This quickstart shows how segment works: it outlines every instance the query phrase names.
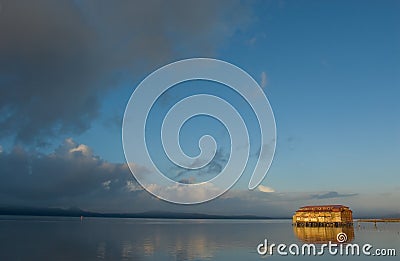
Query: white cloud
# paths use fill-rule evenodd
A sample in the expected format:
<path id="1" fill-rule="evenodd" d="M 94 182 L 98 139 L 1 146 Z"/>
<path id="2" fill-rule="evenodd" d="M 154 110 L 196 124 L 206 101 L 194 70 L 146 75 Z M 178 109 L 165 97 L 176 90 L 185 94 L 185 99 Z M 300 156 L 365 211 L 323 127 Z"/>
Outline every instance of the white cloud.
<path id="1" fill-rule="evenodd" d="M 110 190 L 110 188 L 111 180 L 109 180 L 102 183 L 102 184 L 104 188 L 104 189 L 109 190 Z"/>
<path id="2" fill-rule="evenodd" d="M 154 194 L 163 199 L 168 199 L 174 202 L 202 202 L 210 197 L 210 195 L 218 195 L 223 191 L 211 183 L 206 183 L 201 186 L 187 186 L 183 184 L 166 185 L 160 184 L 146 184 L 145 186 L 147 190 Z"/>
<path id="3" fill-rule="evenodd" d="M 126 187 L 128 191 L 132 192 L 137 191 L 141 191 L 142 189 L 137 183 L 130 180 L 129 179 L 126 183 Z"/>
<path id="4" fill-rule="evenodd" d="M 83 156 L 88 156 L 92 155 L 91 149 L 86 145 L 85 144 L 81 144 L 69 150 L 70 153 L 77 152 L 81 152 Z"/>
<path id="5" fill-rule="evenodd" d="M 0 144 L 0 153 L 4 152 L 3 151 L 3 148 Z"/>
<path id="6" fill-rule="evenodd" d="M 265 88 L 266 87 L 268 83 L 267 76 L 266 72 L 263 71 L 261 74 L 261 80 L 260 84 L 262 88 Z"/>
<path id="7" fill-rule="evenodd" d="M 275 192 L 275 190 L 273 188 L 262 185 L 260 185 L 259 184 L 258 189 L 260 192 L 269 193 Z"/>

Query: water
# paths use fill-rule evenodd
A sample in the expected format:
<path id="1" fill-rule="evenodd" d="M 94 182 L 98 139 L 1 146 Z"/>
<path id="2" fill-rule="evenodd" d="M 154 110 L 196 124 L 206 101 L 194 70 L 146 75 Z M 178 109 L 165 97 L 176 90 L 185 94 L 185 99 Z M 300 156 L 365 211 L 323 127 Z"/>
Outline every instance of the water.
<path id="1" fill-rule="evenodd" d="M 266 260 L 288 259 L 305 260 L 313 259 L 334 260 L 397 260 L 400 253 L 400 223 L 386 223 L 378 224 L 376 228 L 372 223 L 364 223 L 359 227 L 355 224 L 354 229 L 346 230 L 349 242 L 363 244 L 368 243 L 377 248 L 395 248 L 398 257 L 332 256 L 327 253 L 322 257 L 296 256 L 279 256 L 276 252 L 272 255 L 260 256 L 255 248 L 267 238 L 269 243 L 301 244 L 316 242 L 318 247 L 326 240 L 335 240 L 333 235 L 340 231 L 321 228 L 299 229 L 292 227 L 290 220 L 179 220 L 86 218 L 81 222 L 79 218 L 48 217 L 30 217 L 0 216 L 0 260 Z"/>

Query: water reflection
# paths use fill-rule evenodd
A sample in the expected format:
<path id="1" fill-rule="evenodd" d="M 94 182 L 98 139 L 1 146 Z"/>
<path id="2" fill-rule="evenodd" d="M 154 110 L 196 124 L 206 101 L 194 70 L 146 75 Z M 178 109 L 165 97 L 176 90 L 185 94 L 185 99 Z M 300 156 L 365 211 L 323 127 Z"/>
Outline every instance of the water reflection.
<path id="1" fill-rule="evenodd" d="M 342 228 L 292 227 L 291 220 L 170 220 L 86 218 L 82 223 L 78 218 L 34 217 L 21 219 L 17 217 L 8 218 L 0 217 L 0 260 L 125 260 L 146 261 L 159 260 L 168 261 L 187 260 L 191 261 L 204 260 L 260 260 L 264 258 L 292 260 L 309 260 L 309 256 L 293 256 L 293 259 L 287 256 L 281 257 L 277 255 L 260 257 L 256 249 L 257 245 L 267 239 L 270 244 L 297 244 L 301 241 L 321 243 L 331 240 L 335 242 L 337 233 L 344 232 L 353 243 L 367 242 L 375 247 L 396 248 L 400 245 L 400 224 L 381 224 L 378 230 L 367 224 L 362 224 L 361 228 Z M 367 260 L 365 256 L 355 257 L 343 257 L 338 259 Z M 338 260 L 337 257 L 324 256 L 324 260 Z M 388 257 L 384 260 L 397 260 L 398 257 Z"/>
<path id="2" fill-rule="evenodd" d="M 351 225 L 351 227 L 301 227 L 293 226 L 294 233 L 301 241 L 309 243 L 317 243 L 319 244 L 331 242 L 337 242 L 337 234 L 341 233 L 345 233 L 347 236 L 347 242 L 351 242 L 354 238 L 354 229 Z"/>

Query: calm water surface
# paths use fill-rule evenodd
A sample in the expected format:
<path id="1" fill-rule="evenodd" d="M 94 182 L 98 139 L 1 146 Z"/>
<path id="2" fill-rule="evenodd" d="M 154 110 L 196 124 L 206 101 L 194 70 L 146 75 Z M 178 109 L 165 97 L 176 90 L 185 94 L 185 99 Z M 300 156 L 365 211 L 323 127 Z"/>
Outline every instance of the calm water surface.
<path id="1" fill-rule="evenodd" d="M 363 244 L 368 243 L 377 248 L 396 248 L 397 257 L 333 256 L 326 254 L 322 257 L 272 255 L 260 256 L 256 250 L 257 245 L 267 239 L 269 243 L 301 244 L 314 242 L 320 244 L 326 241 L 334 239 L 338 230 L 320 228 L 306 229 L 292 227 L 290 220 L 171 220 L 149 219 L 120 219 L 86 218 L 81 222 L 79 218 L 43 217 L 28 217 L 0 216 L 0 260 L 266 260 L 275 260 L 279 259 L 302 260 L 318 259 L 327 260 L 399 260 L 400 250 L 400 223 L 373 224 L 365 223 L 345 231 L 351 243 Z"/>

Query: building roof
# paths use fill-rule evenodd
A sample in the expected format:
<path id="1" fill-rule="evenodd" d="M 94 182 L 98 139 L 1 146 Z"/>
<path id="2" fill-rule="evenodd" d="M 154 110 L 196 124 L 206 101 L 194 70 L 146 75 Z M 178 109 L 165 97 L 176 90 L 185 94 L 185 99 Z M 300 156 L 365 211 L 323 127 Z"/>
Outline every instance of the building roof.
<path id="1" fill-rule="evenodd" d="M 324 207 L 339 208 L 348 208 L 347 206 L 336 204 L 336 205 L 335 204 L 331 205 L 316 205 L 304 206 L 299 209 L 306 208 L 313 208 Z"/>
<path id="2" fill-rule="evenodd" d="M 345 210 L 350 210 L 349 207 L 342 205 L 316 205 L 312 206 L 304 206 L 298 209 L 296 212 L 309 212 L 316 211 L 314 212 L 323 211 L 331 211 L 335 212 Z"/>

